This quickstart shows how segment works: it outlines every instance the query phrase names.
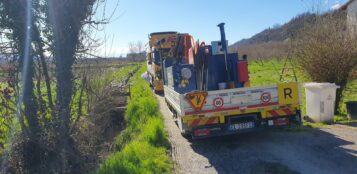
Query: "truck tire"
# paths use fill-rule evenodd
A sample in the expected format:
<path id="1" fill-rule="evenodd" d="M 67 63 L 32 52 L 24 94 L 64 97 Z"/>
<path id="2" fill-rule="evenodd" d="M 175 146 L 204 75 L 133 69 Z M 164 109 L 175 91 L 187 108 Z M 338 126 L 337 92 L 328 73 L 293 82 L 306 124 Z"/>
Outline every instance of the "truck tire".
<path id="1" fill-rule="evenodd" d="M 181 132 L 182 137 L 183 137 L 190 141 L 191 139 L 192 141 L 192 134 L 190 133 L 185 132 Z"/>
<path id="2" fill-rule="evenodd" d="M 151 79 L 149 83 L 151 88 L 154 89 L 154 79 L 151 75 Z"/>
<path id="3" fill-rule="evenodd" d="M 303 124 L 303 123 L 300 111 L 298 111 L 296 116 L 295 117 L 296 121 L 299 126 L 302 126 Z"/>
<path id="4" fill-rule="evenodd" d="M 192 134 L 190 132 L 183 130 L 183 127 L 182 118 L 177 117 L 176 121 L 177 119 L 177 124 L 180 130 L 182 136 L 187 139 L 189 140 L 192 139 Z"/>
<path id="5" fill-rule="evenodd" d="M 181 133 L 183 132 L 182 118 L 177 117 L 176 119 L 177 121 L 177 125 Z"/>
<path id="6" fill-rule="evenodd" d="M 298 126 L 302 126 L 303 124 L 301 115 L 300 111 L 297 111 L 296 115 L 292 117 L 291 116 L 290 122 L 291 122 Z"/>
<path id="7" fill-rule="evenodd" d="M 291 116 L 289 119 L 289 124 L 287 128 L 290 129 L 295 129 L 301 127 L 303 125 L 302 118 L 300 112 L 301 111 L 297 111 L 296 115 L 295 116 Z"/>

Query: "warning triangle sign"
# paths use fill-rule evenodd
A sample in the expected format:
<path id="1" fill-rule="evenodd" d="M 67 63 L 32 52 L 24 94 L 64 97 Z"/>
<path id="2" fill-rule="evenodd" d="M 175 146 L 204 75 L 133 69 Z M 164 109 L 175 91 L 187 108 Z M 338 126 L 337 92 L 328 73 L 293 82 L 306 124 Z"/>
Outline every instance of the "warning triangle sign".
<path id="1" fill-rule="evenodd" d="M 207 92 L 199 91 L 197 92 L 187 93 L 185 97 L 192 107 L 193 108 L 196 110 L 201 110 L 205 103 L 207 95 Z"/>

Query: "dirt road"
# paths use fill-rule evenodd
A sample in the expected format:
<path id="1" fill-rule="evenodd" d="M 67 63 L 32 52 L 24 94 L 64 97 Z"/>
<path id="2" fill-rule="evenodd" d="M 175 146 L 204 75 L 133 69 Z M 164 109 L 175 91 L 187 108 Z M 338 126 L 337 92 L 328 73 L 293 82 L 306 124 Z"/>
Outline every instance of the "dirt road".
<path id="1" fill-rule="evenodd" d="M 269 173 L 301 173 L 305 174 L 314 173 L 321 173 L 325 174 L 334 173 L 357 173 L 357 128 L 340 125 L 329 126 L 325 128 L 294 132 L 282 131 L 277 131 L 259 132 L 222 137 L 196 141 L 190 141 L 182 137 L 177 127 L 172 118 L 171 113 L 167 108 L 163 97 L 157 96 L 160 103 L 161 112 L 164 116 L 165 124 L 172 146 L 172 155 L 175 162 L 175 173 Z"/>

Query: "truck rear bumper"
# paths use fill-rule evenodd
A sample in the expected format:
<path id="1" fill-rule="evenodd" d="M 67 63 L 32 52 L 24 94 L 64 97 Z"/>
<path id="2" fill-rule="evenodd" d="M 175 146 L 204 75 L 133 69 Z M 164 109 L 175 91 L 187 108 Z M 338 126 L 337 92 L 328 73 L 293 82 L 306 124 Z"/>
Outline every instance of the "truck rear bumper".
<path id="1" fill-rule="evenodd" d="M 224 124 L 218 124 L 205 126 L 201 126 L 192 128 L 191 135 L 192 135 L 192 139 L 201 139 L 219 136 L 222 136 L 242 133 L 258 131 L 277 128 L 282 127 L 287 127 L 292 124 L 302 125 L 301 124 L 301 115 L 298 111 L 296 115 L 270 118 L 266 119 L 257 119 L 250 121 L 237 122 L 233 123 L 231 122 L 227 122 Z"/>

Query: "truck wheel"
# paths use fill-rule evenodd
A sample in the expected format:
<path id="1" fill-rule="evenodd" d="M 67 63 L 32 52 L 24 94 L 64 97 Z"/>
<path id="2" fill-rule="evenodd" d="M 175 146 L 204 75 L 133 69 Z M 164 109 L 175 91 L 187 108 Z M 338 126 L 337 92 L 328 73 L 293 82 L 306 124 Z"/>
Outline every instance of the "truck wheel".
<path id="1" fill-rule="evenodd" d="M 177 112 L 176 114 L 175 110 L 171 110 L 173 119 L 177 119 L 178 117 L 177 116 Z"/>
<path id="2" fill-rule="evenodd" d="M 152 76 L 151 79 L 149 83 L 151 88 L 154 89 L 154 78 Z"/>
<path id="3" fill-rule="evenodd" d="M 298 111 L 296 115 L 293 117 L 293 121 L 296 125 L 301 126 L 302 126 L 302 122 L 303 124 L 302 120 L 301 113 Z"/>
<path id="4" fill-rule="evenodd" d="M 298 113 L 294 116 L 291 116 L 289 119 L 289 123 L 290 121 L 288 128 L 293 128 L 293 129 L 301 127 L 303 122 L 302 121 L 302 120 L 300 112 L 296 112 Z"/>
<path id="5" fill-rule="evenodd" d="M 192 139 L 192 135 L 191 132 L 189 132 L 185 130 L 183 130 L 183 127 L 182 118 L 177 117 L 177 124 L 180 130 L 182 136 L 187 139 L 190 140 Z"/>
<path id="6" fill-rule="evenodd" d="M 189 140 L 189 141 L 192 140 L 192 134 L 187 132 L 181 132 L 182 137 L 183 137 Z"/>
<path id="7" fill-rule="evenodd" d="M 177 117 L 176 119 L 177 121 L 178 128 L 179 128 L 181 133 L 183 133 L 182 119 L 182 118 Z"/>

